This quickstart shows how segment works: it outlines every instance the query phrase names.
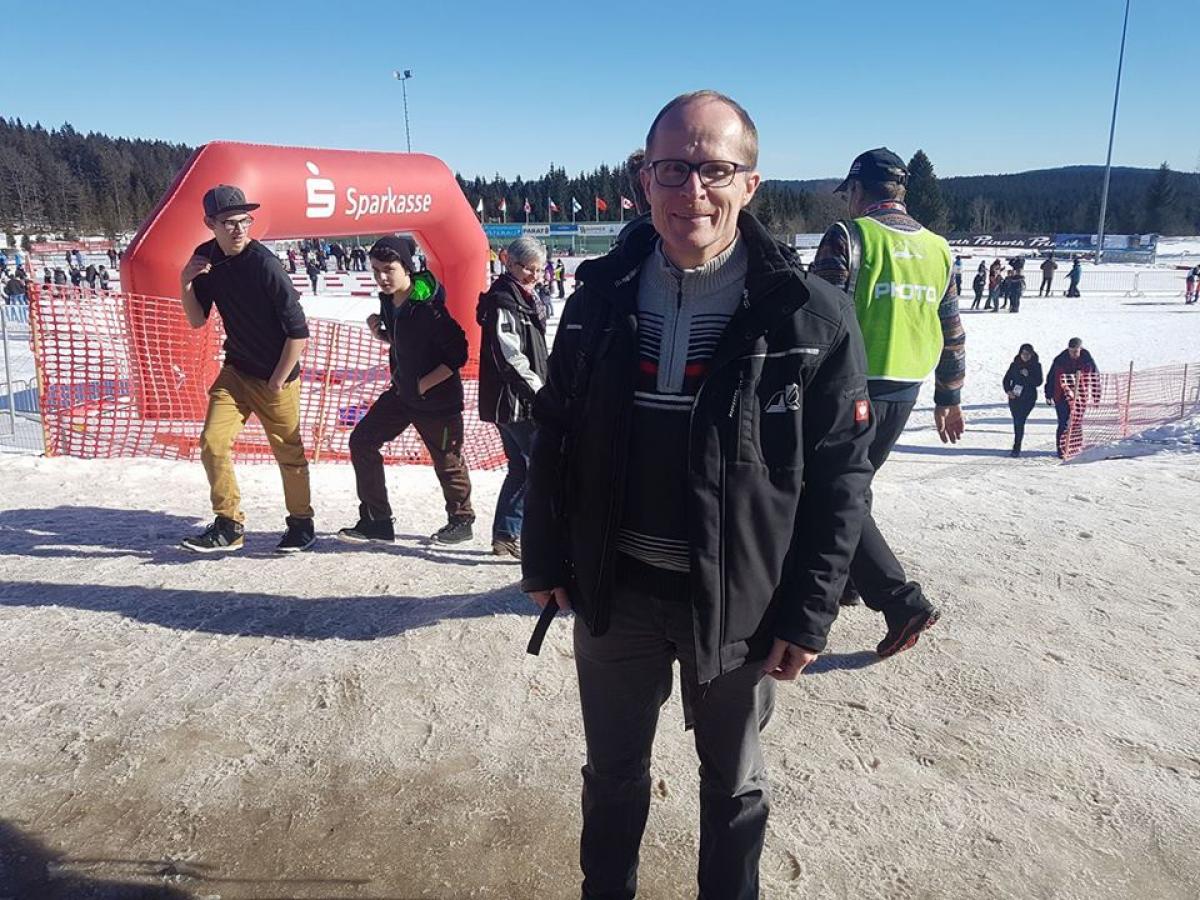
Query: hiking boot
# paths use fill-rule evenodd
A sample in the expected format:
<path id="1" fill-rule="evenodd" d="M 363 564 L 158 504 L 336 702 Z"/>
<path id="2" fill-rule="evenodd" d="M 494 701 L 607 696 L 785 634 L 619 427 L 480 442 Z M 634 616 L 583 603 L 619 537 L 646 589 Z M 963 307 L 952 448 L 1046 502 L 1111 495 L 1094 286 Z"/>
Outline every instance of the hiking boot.
<path id="1" fill-rule="evenodd" d="M 861 596 L 855 587 L 848 582 L 843 591 L 839 600 L 839 605 L 845 607 L 862 605 L 862 600 Z"/>
<path id="2" fill-rule="evenodd" d="M 905 618 L 889 625 L 888 632 L 876 649 L 880 658 L 886 658 L 908 649 L 916 644 L 922 632 L 933 626 L 940 617 L 940 611 L 934 607 L 929 607 L 910 614 Z"/>
<path id="3" fill-rule="evenodd" d="M 361 517 L 354 527 L 340 529 L 337 534 L 337 538 L 343 541 L 355 543 L 377 542 L 394 543 L 395 539 L 393 518 L 377 519 Z"/>
<path id="4" fill-rule="evenodd" d="M 313 518 L 286 517 L 287 530 L 276 547 L 276 552 L 283 553 L 296 553 L 307 549 L 314 544 L 316 539 Z"/>
<path id="5" fill-rule="evenodd" d="M 244 542 L 244 528 L 242 524 L 232 519 L 222 516 L 217 516 L 212 524 L 200 535 L 183 539 L 180 543 L 180 548 L 199 553 L 216 553 L 234 551 L 242 549 Z"/>
<path id="6" fill-rule="evenodd" d="M 521 552 L 519 540 L 515 538 L 501 537 L 493 538 L 492 549 L 493 554 L 497 556 L 511 556 L 517 560 L 521 560 Z"/>
<path id="7" fill-rule="evenodd" d="M 466 519 L 460 519 L 451 521 L 430 536 L 430 541 L 437 544 L 456 544 L 468 541 L 473 538 L 472 520 Z"/>

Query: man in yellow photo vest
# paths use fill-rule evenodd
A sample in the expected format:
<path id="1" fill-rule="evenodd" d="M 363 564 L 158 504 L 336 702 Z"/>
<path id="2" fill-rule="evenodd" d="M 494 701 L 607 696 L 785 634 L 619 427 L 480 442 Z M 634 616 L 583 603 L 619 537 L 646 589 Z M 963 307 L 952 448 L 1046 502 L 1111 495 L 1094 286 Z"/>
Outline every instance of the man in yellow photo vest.
<path id="1" fill-rule="evenodd" d="M 835 223 L 824 236 L 810 271 L 851 294 L 866 347 L 870 404 L 877 431 L 868 453 L 876 471 L 881 467 L 903 430 L 916 401 L 922 381 L 935 370 L 934 420 L 942 442 L 956 443 L 965 429 L 959 397 L 965 374 L 965 337 L 959 316 L 957 291 L 952 278 L 953 258 L 946 240 L 926 229 L 907 212 L 904 202 L 909 171 L 899 156 L 883 147 L 860 154 L 836 192 L 846 193 L 851 219 Z M 860 594 L 868 607 L 884 614 L 888 632 L 876 649 L 883 658 L 914 646 L 922 632 L 936 622 L 941 612 L 925 597 L 918 583 L 910 581 L 868 511 L 841 604 L 856 605 Z"/>

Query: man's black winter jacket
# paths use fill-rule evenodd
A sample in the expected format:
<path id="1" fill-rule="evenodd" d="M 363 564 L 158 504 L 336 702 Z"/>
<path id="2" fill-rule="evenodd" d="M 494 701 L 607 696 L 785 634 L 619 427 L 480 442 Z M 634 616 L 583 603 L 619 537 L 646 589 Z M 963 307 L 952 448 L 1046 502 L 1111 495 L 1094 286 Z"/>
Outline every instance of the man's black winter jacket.
<path id="1" fill-rule="evenodd" d="M 687 466 L 691 589 L 699 681 L 704 682 L 767 654 L 774 637 L 820 652 L 825 646 L 852 553 L 857 545 L 872 469 L 866 453 L 872 436 L 863 345 L 851 301 L 841 290 L 803 273 L 791 249 L 774 241 L 754 218 L 742 212 L 738 224 L 749 256 L 743 301 L 722 336 L 692 408 Z M 566 305 L 550 359 L 548 381 L 535 400 L 536 435 L 529 474 L 522 536 L 524 591 L 566 586 L 576 613 L 597 636 L 608 629 L 616 529 L 620 521 L 638 345 L 636 307 L 639 269 L 658 241 L 652 225 L 647 222 L 630 231 L 608 256 L 582 264 L 576 274 L 581 285 Z"/>

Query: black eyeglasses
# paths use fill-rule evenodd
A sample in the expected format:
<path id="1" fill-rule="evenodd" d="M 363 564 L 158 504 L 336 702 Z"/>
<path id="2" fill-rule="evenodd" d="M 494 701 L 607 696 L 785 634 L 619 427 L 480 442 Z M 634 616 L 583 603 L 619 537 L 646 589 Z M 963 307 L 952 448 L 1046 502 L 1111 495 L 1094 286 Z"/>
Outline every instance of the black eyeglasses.
<path id="1" fill-rule="evenodd" d="M 693 172 L 698 173 L 701 184 L 706 187 L 725 187 L 732 183 L 734 177 L 738 172 L 751 171 L 752 167 L 729 161 L 711 160 L 693 164 L 684 160 L 672 159 L 661 159 L 647 164 L 653 172 L 656 183 L 661 187 L 676 188 L 685 184 Z"/>

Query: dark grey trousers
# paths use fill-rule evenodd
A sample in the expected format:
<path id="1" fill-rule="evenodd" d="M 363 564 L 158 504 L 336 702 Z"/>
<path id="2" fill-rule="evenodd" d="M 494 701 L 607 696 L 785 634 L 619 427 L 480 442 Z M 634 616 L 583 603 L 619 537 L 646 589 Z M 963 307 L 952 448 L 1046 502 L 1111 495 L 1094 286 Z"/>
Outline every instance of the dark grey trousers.
<path id="1" fill-rule="evenodd" d="M 575 622 L 574 643 L 588 760 L 583 769 L 581 860 L 583 898 L 632 898 L 636 895 L 639 849 L 650 805 L 650 759 L 659 711 L 671 694 L 674 661 L 679 660 L 686 722 L 693 728 L 700 765 L 700 802 L 699 897 L 708 900 L 748 900 L 759 897 L 759 864 L 769 810 L 769 792 L 759 736 L 771 717 L 774 699 L 774 680 L 759 675 L 759 660 L 702 685 L 697 684 L 691 608 L 687 601 L 686 578 L 680 575 L 676 591 L 650 590 L 620 578 L 613 596 L 610 629 L 595 638 L 578 617 Z"/>

